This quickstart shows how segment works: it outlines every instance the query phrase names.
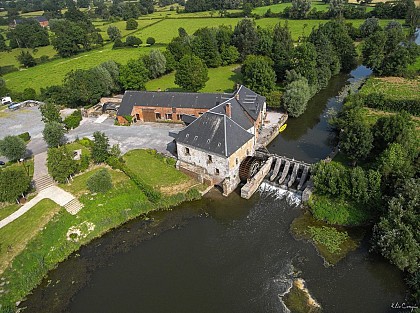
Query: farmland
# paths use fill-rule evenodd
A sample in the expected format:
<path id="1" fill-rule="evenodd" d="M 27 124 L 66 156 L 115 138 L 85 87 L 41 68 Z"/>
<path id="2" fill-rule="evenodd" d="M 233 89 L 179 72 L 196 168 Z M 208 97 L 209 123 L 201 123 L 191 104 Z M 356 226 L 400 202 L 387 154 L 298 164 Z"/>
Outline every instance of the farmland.
<path id="1" fill-rule="evenodd" d="M 73 57 L 64 59 L 60 58 L 54 60 L 28 69 L 10 73 L 4 76 L 7 85 L 11 90 L 18 91 L 22 91 L 26 88 L 34 88 L 37 92 L 41 88 L 53 85 L 61 84 L 66 73 L 76 69 L 88 69 L 108 60 L 113 60 L 124 65 L 130 59 L 134 59 L 150 52 L 151 48 L 144 46 L 137 48 L 127 48 L 115 50 L 112 49 L 112 44 L 105 44 L 102 48 L 83 53 Z M 182 27 L 190 34 L 196 30 L 203 27 L 216 27 L 220 25 L 225 25 L 233 27 L 237 24 L 240 18 L 184 18 L 186 19 L 139 20 L 139 30 L 130 33 L 145 41 L 147 37 L 154 37 L 156 40 L 156 44 L 153 48 L 162 48 L 172 40 L 178 33 L 178 28 Z M 300 36 L 308 36 L 312 29 L 318 25 L 327 22 L 326 20 L 287 20 L 293 38 L 296 42 Z M 5 52 L 0 53 L 0 66 L 16 64 L 15 56 L 19 53 L 18 49 L 9 54 Z M 273 18 L 255 19 L 256 25 L 263 27 L 274 27 L 278 22 L 285 23 L 286 19 Z M 125 28 L 125 22 L 117 22 L 113 24 L 107 24 L 95 22 L 95 25 L 103 30 L 102 35 L 106 38 L 106 29 L 111 25 L 117 25 L 124 35 L 129 35 Z M 51 56 L 54 52 L 50 46 L 39 48 L 36 57 L 44 55 Z M 363 23 L 363 20 L 350 20 L 356 28 Z M 386 20 L 380 20 L 382 27 L 390 21 Z"/>

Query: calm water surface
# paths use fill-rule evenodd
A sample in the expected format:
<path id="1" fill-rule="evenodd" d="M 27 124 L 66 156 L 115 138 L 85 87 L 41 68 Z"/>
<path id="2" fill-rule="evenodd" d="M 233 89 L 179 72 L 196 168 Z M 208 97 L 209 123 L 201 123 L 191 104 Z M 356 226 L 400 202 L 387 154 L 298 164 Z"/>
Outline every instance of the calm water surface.
<path id="1" fill-rule="evenodd" d="M 135 220 L 94 241 L 57 267 L 25 303 L 28 312 L 72 312 L 76 313 L 93 312 L 204 312 L 286 312 L 280 297 L 290 286 L 294 271 L 304 278 L 311 293 L 327 313 L 366 312 L 371 313 L 396 312 L 390 308 L 392 302 L 403 301 L 405 294 L 405 286 L 400 272 L 380 257 L 368 252 L 369 244 L 366 239 L 359 249 L 351 253 L 335 267 L 325 267 L 312 245 L 303 241 L 296 241 L 289 232 L 290 223 L 302 213 L 291 194 L 286 198 L 280 196 L 280 191 L 274 189 L 269 191 L 262 191 L 250 200 L 242 200 L 236 192 L 226 199 L 215 191 L 199 201 L 182 204 L 169 212 L 160 212 L 151 214 L 152 221 Z M 328 108 L 341 106 L 335 96 L 350 79 L 355 79 L 370 73 L 360 66 L 351 76 L 339 76 L 333 79 L 329 87 L 312 100 L 307 113 L 301 118 L 289 121 L 287 130 L 270 145 L 269 150 L 312 162 L 328 155 L 334 145 L 325 115 Z"/>

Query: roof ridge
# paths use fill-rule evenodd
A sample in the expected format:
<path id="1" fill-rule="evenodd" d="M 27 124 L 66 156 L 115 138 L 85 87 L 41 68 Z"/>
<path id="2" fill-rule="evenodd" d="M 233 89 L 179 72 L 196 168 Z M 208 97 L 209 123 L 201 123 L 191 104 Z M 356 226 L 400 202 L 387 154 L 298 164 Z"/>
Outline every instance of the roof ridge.
<path id="1" fill-rule="evenodd" d="M 224 139 L 225 143 L 225 154 L 226 158 L 228 156 L 227 147 L 228 146 L 226 133 L 227 133 L 226 119 L 226 115 L 224 115 L 224 137 L 225 141 Z"/>

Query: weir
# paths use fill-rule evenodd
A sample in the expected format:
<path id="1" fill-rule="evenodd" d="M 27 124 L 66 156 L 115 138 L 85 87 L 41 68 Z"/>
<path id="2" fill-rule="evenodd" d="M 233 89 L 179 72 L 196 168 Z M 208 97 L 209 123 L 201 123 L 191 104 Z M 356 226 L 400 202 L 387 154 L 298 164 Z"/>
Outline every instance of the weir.
<path id="1" fill-rule="evenodd" d="M 241 196 L 244 198 L 249 199 L 265 179 L 270 184 L 286 190 L 294 191 L 300 194 L 310 194 L 312 189 L 311 176 L 311 164 L 301 161 L 270 153 L 269 151 L 258 150 L 253 158 L 253 159 L 258 160 L 260 165 L 259 169 L 252 174 L 247 176 L 246 183 L 241 190 Z"/>

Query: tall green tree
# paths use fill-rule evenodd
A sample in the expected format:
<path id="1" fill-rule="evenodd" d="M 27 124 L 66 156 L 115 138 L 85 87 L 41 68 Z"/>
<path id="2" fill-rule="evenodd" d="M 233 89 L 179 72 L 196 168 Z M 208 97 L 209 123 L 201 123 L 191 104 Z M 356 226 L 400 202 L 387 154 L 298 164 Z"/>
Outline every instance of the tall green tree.
<path id="1" fill-rule="evenodd" d="M 291 62 L 293 54 L 293 42 L 290 30 L 286 21 L 283 27 L 279 22 L 274 28 L 273 35 L 272 58 L 274 62 L 274 69 L 279 80 L 283 80 L 286 70 L 290 69 Z"/>
<path id="2" fill-rule="evenodd" d="M 217 34 L 215 29 L 208 28 L 202 28 L 197 30 L 194 34 L 194 38 L 192 42 L 192 49 L 193 53 L 199 57 L 200 59 L 204 61 L 207 67 L 219 67 L 221 64 L 221 59 L 217 43 L 216 34 Z"/>
<path id="3" fill-rule="evenodd" d="M 50 148 L 48 151 L 48 155 L 47 162 L 48 170 L 51 175 L 53 179 L 60 183 L 66 183 L 69 177 L 75 173 L 76 173 L 78 167 L 77 163 L 73 158 L 73 153 L 65 146 L 54 148 Z"/>
<path id="4" fill-rule="evenodd" d="M 131 18 L 127 20 L 126 25 L 126 30 L 134 30 L 138 28 L 138 22 L 133 18 Z"/>
<path id="5" fill-rule="evenodd" d="M 43 131 L 43 135 L 44 139 L 49 147 L 57 147 L 65 143 L 65 133 L 66 133 L 64 125 L 55 121 L 50 122 L 46 123 Z"/>
<path id="6" fill-rule="evenodd" d="M 241 59 L 244 60 L 246 56 L 251 54 L 255 54 L 258 46 L 258 41 L 259 41 L 257 32 L 255 27 L 255 23 L 250 19 L 241 19 L 235 27 L 232 37 L 232 43 L 238 50 L 241 56 Z"/>
<path id="7" fill-rule="evenodd" d="M 208 74 L 208 70 L 205 64 L 201 59 L 194 55 L 185 55 L 180 61 L 177 67 L 175 75 L 175 83 L 186 90 L 195 92 L 205 87 L 205 83 L 209 80 Z"/>
<path id="8" fill-rule="evenodd" d="M 262 94 L 267 94 L 273 90 L 275 86 L 276 78 L 275 72 L 272 67 L 273 61 L 268 57 L 252 55 L 248 55 L 245 60 L 242 66 L 241 71 L 243 78 L 244 84 L 256 92 Z"/>
<path id="9" fill-rule="evenodd" d="M 316 86 L 316 89 L 318 85 L 317 72 L 317 53 L 314 45 L 308 42 L 301 45 L 295 48 L 294 53 L 294 57 L 292 63 L 292 68 L 298 73 L 304 77 L 308 80 L 309 85 Z"/>
<path id="10" fill-rule="evenodd" d="M 282 98 L 283 106 L 290 116 L 297 117 L 304 113 L 306 109 L 308 101 L 311 97 L 311 91 L 307 80 L 305 77 L 301 77 L 291 82 L 286 86 L 286 90 L 284 93 Z"/>
<path id="11" fill-rule="evenodd" d="M 107 30 L 107 33 L 111 41 L 115 41 L 117 39 L 121 39 L 121 33 L 119 29 L 115 26 L 109 26 Z"/>
<path id="12" fill-rule="evenodd" d="M 346 154 L 349 159 L 355 162 L 361 160 L 365 159 L 369 154 L 373 146 L 373 136 L 370 127 L 365 123 L 361 120 L 354 120 L 353 123 L 347 125 L 341 132 L 339 137 L 340 143 L 339 145 L 342 152 Z"/>
<path id="13" fill-rule="evenodd" d="M 26 151 L 26 145 L 24 141 L 20 138 L 17 136 L 11 136 L 9 135 L 0 140 L 0 155 L 1 155 L 5 156 L 8 160 L 12 161 L 16 161 L 22 158 L 24 158 Z"/>
<path id="14" fill-rule="evenodd" d="M 62 122 L 60 114 L 60 109 L 59 111 L 58 106 L 53 103 L 47 102 L 39 107 L 40 112 L 41 110 L 42 120 L 44 123 L 55 122 L 61 123 Z"/>
<path id="15" fill-rule="evenodd" d="M 91 43 L 89 39 L 89 35 L 88 31 L 81 26 L 74 22 L 67 20 L 63 19 L 61 20 L 55 20 L 50 23 L 50 29 L 54 32 L 54 36 L 52 40 L 52 44 L 54 48 L 58 53 L 62 57 L 69 57 L 83 51 L 91 49 Z"/>
<path id="16" fill-rule="evenodd" d="M 145 90 L 145 84 L 149 78 L 149 71 L 142 60 L 129 60 L 126 65 L 120 66 L 120 80 L 121 84 L 125 90 Z"/>
<path id="17" fill-rule="evenodd" d="M 94 139 L 91 152 L 91 156 L 94 162 L 97 163 L 102 163 L 106 161 L 109 156 L 109 140 L 105 133 L 96 131 L 93 134 Z"/>
<path id="18" fill-rule="evenodd" d="M 153 79 L 162 76 L 166 71 L 166 59 L 163 53 L 159 50 L 156 49 L 151 51 L 149 55 L 144 60 L 144 62 L 149 71 L 149 78 Z"/>
<path id="19" fill-rule="evenodd" d="M 17 200 L 19 196 L 26 192 L 30 189 L 30 184 L 31 180 L 23 168 L 7 168 L 0 171 L 0 202 L 12 202 Z"/>
<path id="20" fill-rule="evenodd" d="M 19 24 L 13 29 L 11 31 L 9 35 L 10 41 L 10 46 L 12 49 L 17 48 L 34 48 L 42 46 L 46 46 L 50 44 L 47 30 L 40 26 L 36 20 L 28 19 Z"/>
<path id="21" fill-rule="evenodd" d="M 290 18 L 295 19 L 304 19 L 310 10 L 311 8 L 311 1 L 307 0 L 292 0 L 292 6 L 289 12 L 289 14 Z"/>
<path id="22" fill-rule="evenodd" d="M 374 246 L 384 257 L 388 259 L 400 269 L 413 273 L 417 272 L 420 266 L 420 234 L 419 230 L 420 226 L 420 179 L 407 179 L 396 196 L 389 201 L 385 215 L 381 217 L 379 223 L 374 227 L 373 238 Z"/>

